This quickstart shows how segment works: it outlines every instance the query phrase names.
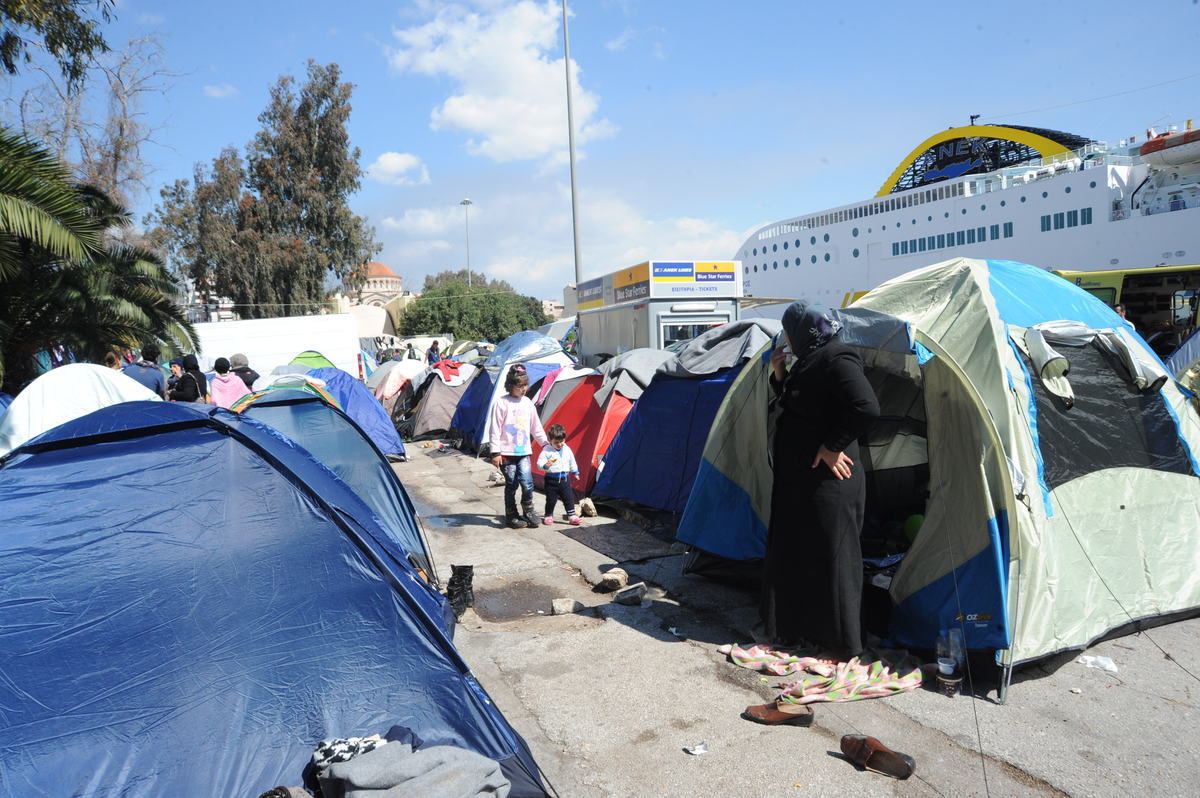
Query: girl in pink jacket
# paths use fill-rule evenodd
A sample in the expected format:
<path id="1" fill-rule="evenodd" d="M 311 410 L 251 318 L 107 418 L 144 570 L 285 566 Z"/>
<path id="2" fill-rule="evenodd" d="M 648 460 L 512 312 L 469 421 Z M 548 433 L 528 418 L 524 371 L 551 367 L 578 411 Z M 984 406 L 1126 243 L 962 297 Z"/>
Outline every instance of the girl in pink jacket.
<path id="1" fill-rule="evenodd" d="M 532 441 L 536 440 L 542 447 L 549 444 L 533 402 L 525 396 L 529 383 L 525 367 L 518 364 L 509 369 L 505 382 L 506 395 L 497 397 L 491 409 L 489 440 L 492 463 L 503 472 L 505 479 L 505 522 L 512 528 L 536 528 L 539 524 L 533 508 L 533 483 L 531 465 Z M 522 512 L 518 513 L 515 498 L 518 483 L 522 493 Z"/>

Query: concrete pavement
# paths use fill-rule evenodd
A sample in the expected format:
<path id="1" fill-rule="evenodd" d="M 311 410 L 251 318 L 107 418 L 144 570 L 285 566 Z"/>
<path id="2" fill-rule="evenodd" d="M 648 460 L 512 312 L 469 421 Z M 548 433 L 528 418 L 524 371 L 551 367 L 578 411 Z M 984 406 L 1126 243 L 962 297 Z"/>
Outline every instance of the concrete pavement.
<path id="1" fill-rule="evenodd" d="M 1084 667 L 1068 655 L 1018 672 L 1005 706 L 995 703 L 996 670 L 986 662 L 972 663 L 978 697 L 947 698 L 929 689 L 878 700 L 816 705 L 816 724 L 811 729 L 762 727 L 739 718 L 743 707 L 772 699 L 778 681 L 735 666 L 715 650 L 723 642 L 745 642 L 757 617 L 754 591 L 682 574 L 683 549 L 622 521 L 604 517 L 584 519 L 584 527 L 502 528 L 502 488 L 488 482 L 491 466 L 479 459 L 411 444 L 409 462 L 394 466 L 420 507 L 443 584 L 453 563 L 475 565 L 476 609 L 463 616 L 455 642 L 487 690 L 527 742 L 561 796 L 831 795 L 1050 795 L 1113 796 L 1152 791 L 1158 796 L 1196 795 L 1200 715 L 1195 704 L 1200 684 L 1160 652 L 1155 643 L 1200 676 L 1200 620 L 1187 621 L 1097 645 L 1091 652 L 1111 657 L 1121 670 L 1115 675 Z M 905 783 L 856 769 L 838 753 L 840 736 L 847 733 L 868 733 L 917 759 L 917 774 Z M 620 606 L 592 588 L 604 571 L 618 564 L 654 588 L 641 606 Z M 550 601 L 558 596 L 578 600 L 586 609 L 573 615 L 551 616 Z M 705 742 L 709 753 L 693 757 L 682 749 Z"/>

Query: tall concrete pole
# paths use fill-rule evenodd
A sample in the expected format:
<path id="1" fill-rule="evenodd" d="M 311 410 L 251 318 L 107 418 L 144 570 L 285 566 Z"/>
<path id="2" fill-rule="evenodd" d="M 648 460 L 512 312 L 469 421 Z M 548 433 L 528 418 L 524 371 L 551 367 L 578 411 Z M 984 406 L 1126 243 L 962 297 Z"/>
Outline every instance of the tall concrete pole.
<path id="1" fill-rule="evenodd" d="M 469 236 L 469 206 L 474 203 L 468 198 L 464 198 L 459 204 L 464 207 L 465 240 L 466 244 L 466 260 L 468 275 L 468 287 L 470 288 L 472 284 L 472 279 L 470 261 Z"/>
<path id="2" fill-rule="evenodd" d="M 568 17 L 566 0 L 562 0 L 566 86 L 571 186 L 574 251 L 575 282 L 578 287 L 582 280 L 581 274 L 582 266 L 580 247 L 578 203 L 576 173 L 576 153 L 574 129 L 571 74 L 570 67 L 571 62 L 569 46 Z"/>

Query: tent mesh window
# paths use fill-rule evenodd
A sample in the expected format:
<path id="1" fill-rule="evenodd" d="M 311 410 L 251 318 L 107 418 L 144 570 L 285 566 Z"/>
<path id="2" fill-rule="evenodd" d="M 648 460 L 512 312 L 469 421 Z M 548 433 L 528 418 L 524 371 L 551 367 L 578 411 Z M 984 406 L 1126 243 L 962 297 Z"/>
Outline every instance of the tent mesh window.
<path id="1" fill-rule="evenodd" d="M 1076 347 L 1055 344 L 1058 351 L 1067 357 L 1070 363 L 1068 378 L 1075 396 L 1074 404 L 1070 408 L 1058 397 L 1050 393 L 1036 376 L 1032 380 L 1036 402 L 1037 435 L 1043 460 L 1046 486 L 1051 490 L 1076 478 L 1108 468 L 1136 467 L 1183 474 L 1192 474 L 1191 464 L 1179 441 L 1177 427 L 1165 405 L 1160 392 L 1141 392 L 1130 383 L 1125 367 L 1092 344 Z M 1028 373 L 1037 374 L 1031 362 L 1022 355 Z"/>

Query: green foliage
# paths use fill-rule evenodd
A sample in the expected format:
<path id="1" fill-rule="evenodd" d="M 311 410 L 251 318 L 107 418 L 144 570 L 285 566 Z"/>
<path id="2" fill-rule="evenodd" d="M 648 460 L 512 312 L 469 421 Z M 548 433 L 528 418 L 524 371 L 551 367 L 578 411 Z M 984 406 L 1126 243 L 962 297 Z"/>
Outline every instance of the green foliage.
<path id="1" fill-rule="evenodd" d="M 459 283 L 465 286 L 468 284 L 468 269 L 455 270 L 448 270 L 426 276 L 422 292 L 428 292 L 454 284 Z M 500 292 L 515 293 L 514 287 L 506 281 L 502 280 L 489 279 L 485 274 L 471 270 L 470 275 L 470 287 L 482 289 L 491 292 Z"/>
<path id="2" fill-rule="evenodd" d="M 55 235 L 43 236 L 42 224 L 10 225 L 10 218 L 0 213 L 0 240 L 4 245 L 6 270 L 0 274 L 0 380 L 8 392 L 14 392 L 35 375 L 33 355 L 58 343 L 66 346 L 79 356 L 96 361 L 115 346 L 137 347 L 155 340 L 170 352 L 191 348 L 196 336 L 172 298 L 177 287 L 163 264 L 152 252 L 117 242 L 113 237 L 97 244 L 100 231 L 129 228 L 129 213 L 96 189 L 68 184 L 64 171 L 55 172 L 53 159 L 35 146 L 0 130 L 0 182 L 9 205 L 52 205 L 45 198 L 53 198 L 56 217 L 72 220 L 73 227 L 50 225 Z M 63 242 L 79 231 L 69 247 Z"/>
<path id="3" fill-rule="evenodd" d="M 513 293 L 496 293 L 486 285 L 474 285 L 470 289 L 462 282 L 447 282 L 436 288 L 424 292 L 420 298 L 406 308 L 400 320 L 402 336 L 430 335 L 448 333 L 455 339 L 500 341 L 519 331 L 537 328 L 546 322 L 539 300 Z"/>
<path id="4" fill-rule="evenodd" d="M 110 22 L 115 0 L 0 0 L 0 64 L 10 75 L 19 73 L 19 63 L 29 63 L 31 40 L 40 40 L 42 46 L 58 63 L 64 77 L 73 82 L 81 81 L 93 55 L 107 51 L 108 47 L 98 28 L 98 21 Z M 87 18 L 87 6 L 93 6 L 100 20 Z"/>
<path id="5" fill-rule="evenodd" d="M 348 208 L 348 197 L 360 187 L 359 149 L 351 147 L 345 127 L 351 110 L 352 84 L 341 82 L 337 64 L 324 66 L 309 61 L 306 82 L 296 91 L 292 77 L 280 77 L 259 120 L 264 125 L 249 145 L 245 162 L 234 148 L 226 148 L 207 168 L 197 165 L 191 185 L 181 180 L 163 189 L 159 206 L 149 218 L 152 240 L 178 270 L 194 279 L 199 289 L 231 297 L 244 317 L 282 316 L 317 311 L 326 293 L 325 282 L 328 277 L 353 285 L 363 282 L 366 264 L 381 248 L 374 240 L 374 230 Z"/>

